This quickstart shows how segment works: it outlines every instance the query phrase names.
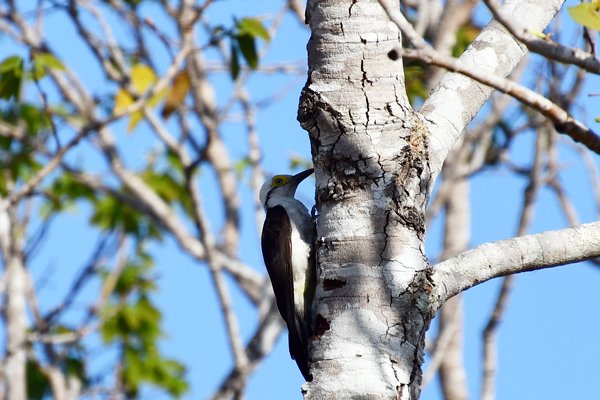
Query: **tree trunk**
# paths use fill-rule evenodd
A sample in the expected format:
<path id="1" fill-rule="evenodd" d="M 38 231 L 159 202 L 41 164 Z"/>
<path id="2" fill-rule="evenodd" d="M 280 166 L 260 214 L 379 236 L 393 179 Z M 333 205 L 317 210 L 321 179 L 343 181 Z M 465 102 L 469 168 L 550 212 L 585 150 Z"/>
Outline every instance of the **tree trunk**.
<path id="1" fill-rule="evenodd" d="M 425 226 L 424 208 L 430 189 L 426 126 L 409 105 L 405 92 L 402 63 L 388 59 L 387 52 L 401 43 L 400 33 L 376 0 L 314 0 L 307 3 L 307 17 L 312 33 L 308 46 L 309 77 L 300 99 L 299 120 L 310 135 L 317 182 L 316 204 L 319 215 L 317 230 L 318 285 L 315 301 L 317 305 L 311 369 L 314 380 L 303 387 L 306 398 L 320 400 L 342 397 L 415 399 L 419 397 L 424 338 L 434 311 L 429 300 L 429 271 L 423 242 Z"/>
<path id="2" fill-rule="evenodd" d="M 13 210 L 8 201 L 2 200 L 0 204 L 0 245 L 4 267 L 4 276 L 1 283 L 6 289 L 4 311 L 6 330 L 6 344 L 7 352 L 4 364 L 4 376 L 6 388 L 6 400 L 21 400 L 27 398 L 26 389 L 26 351 L 25 347 L 26 337 L 26 291 L 27 279 L 21 255 L 17 243 L 14 226 L 14 217 Z"/>

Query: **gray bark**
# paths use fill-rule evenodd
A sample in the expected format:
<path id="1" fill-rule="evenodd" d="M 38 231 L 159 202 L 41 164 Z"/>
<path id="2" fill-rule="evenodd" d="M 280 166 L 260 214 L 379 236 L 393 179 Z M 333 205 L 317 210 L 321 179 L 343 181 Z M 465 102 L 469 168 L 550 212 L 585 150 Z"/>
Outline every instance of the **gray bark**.
<path id="1" fill-rule="evenodd" d="M 424 243 L 425 219 L 424 208 L 433 184 L 449 151 L 467 124 L 491 94 L 490 90 L 462 76 L 450 75 L 443 79 L 425 105 L 422 116 L 412 109 L 406 97 L 402 64 L 387 57 L 388 52 L 401 44 L 400 32 L 378 0 L 308 0 L 306 18 L 312 33 L 308 46 L 309 77 L 300 99 L 298 120 L 309 133 L 316 178 L 318 284 L 315 299 L 314 337 L 311 349 L 311 373 L 315 379 L 302 387 L 306 399 L 360 398 L 365 399 L 415 399 L 419 398 L 425 333 L 436 310 L 450 297 L 482 281 L 508 273 L 541 268 L 597 256 L 591 238 L 585 242 L 589 245 L 567 254 L 545 245 L 545 237 L 520 238 L 508 243 L 498 242 L 478 251 L 464 253 L 440 264 L 440 271 L 429 267 L 425 254 Z M 524 49 L 494 23 L 480 37 L 463 58 L 470 60 L 481 54 L 475 66 L 506 77 L 524 54 Z M 514 0 L 508 10 L 526 15 L 529 25 L 541 30 L 560 6 L 559 0 L 543 7 L 538 0 L 521 6 Z M 597 230 L 590 226 L 574 232 L 548 233 L 550 239 L 568 240 Z M 524 258 L 519 245 L 527 245 L 528 257 Z M 399 9 L 398 1 L 388 2 L 390 9 Z M 492 264 L 488 257 L 491 253 L 498 257 Z M 514 256 L 521 257 L 522 263 L 514 263 Z"/>
<path id="2" fill-rule="evenodd" d="M 318 235 L 317 246 L 319 279 L 316 297 L 317 309 L 311 371 L 315 379 L 304 387 L 307 399 L 353 398 L 419 398 L 424 337 L 433 313 L 428 300 L 427 263 L 423 243 L 424 229 L 424 208 L 428 191 L 427 131 L 424 124 L 411 108 L 405 94 L 402 64 L 388 59 L 387 52 L 400 43 L 399 31 L 376 0 L 348 2 L 327 0 L 308 2 L 307 13 L 312 35 L 309 44 L 309 78 L 301 97 L 299 120 L 310 135 L 317 182 Z"/>

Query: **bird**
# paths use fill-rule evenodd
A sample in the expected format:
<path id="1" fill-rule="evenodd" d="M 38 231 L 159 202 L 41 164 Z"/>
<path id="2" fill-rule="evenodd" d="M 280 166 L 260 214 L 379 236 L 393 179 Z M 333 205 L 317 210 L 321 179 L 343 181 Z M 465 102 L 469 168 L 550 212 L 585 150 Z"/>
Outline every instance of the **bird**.
<path id="1" fill-rule="evenodd" d="M 295 360 L 306 382 L 313 380 L 310 371 L 308 345 L 312 335 L 312 306 L 316 283 L 315 257 L 314 253 L 315 231 L 313 221 L 305 205 L 294 197 L 298 185 L 314 172 L 312 168 L 294 175 L 275 175 L 261 186 L 259 197 L 266 214 L 261 237 L 261 245 L 264 261 L 273 289 L 278 309 L 288 328 L 289 336 L 288 341 L 291 358 Z"/>

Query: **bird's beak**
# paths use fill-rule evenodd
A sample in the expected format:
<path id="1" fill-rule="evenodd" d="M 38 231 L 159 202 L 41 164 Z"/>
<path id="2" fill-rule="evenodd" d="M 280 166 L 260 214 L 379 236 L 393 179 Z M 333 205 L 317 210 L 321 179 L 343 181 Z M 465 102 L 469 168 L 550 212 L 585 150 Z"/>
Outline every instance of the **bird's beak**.
<path id="1" fill-rule="evenodd" d="M 305 179 L 309 176 L 314 172 L 313 168 L 306 170 L 299 173 L 293 176 L 291 180 L 292 180 L 292 184 L 296 187 Z"/>

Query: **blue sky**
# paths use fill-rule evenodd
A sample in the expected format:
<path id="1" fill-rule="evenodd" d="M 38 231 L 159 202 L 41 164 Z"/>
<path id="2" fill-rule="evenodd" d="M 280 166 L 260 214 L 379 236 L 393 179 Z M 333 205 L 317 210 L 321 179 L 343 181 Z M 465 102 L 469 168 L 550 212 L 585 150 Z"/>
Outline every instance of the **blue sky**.
<path id="1" fill-rule="evenodd" d="M 523 274 L 518 277 L 499 334 L 498 399 L 588 399 L 597 397 L 600 392 L 600 347 L 595 334 L 600 328 L 599 298 L 600 268 L 584 263 L 554 269 Z M 151 251 L 156 258 L 156 277 L 160 289 L 155 298 L 164 315 L 166 336 L 161 346 L 165 352 L 186 364 L 191 387 L 187 399 L 206 399 L 229 369 L 232 359 L 224 333 L 224 325 L 206 267 L 185 256 L 171 240 L 152 246 Z M 249 80 L 249 92 L 254 99 L 260 99 L 289 86 L 288 93 L 258 115 L 257 125 L 264 157 L 264 168 L 269 172 L 288 172 L 290 155 L 311 156 L 307 136 L 296 121 L 298 97 L 306 79 L 302 76 L 267 76 L 258 74 Z M 57 294 L 63 291 L 86 259 L 96 237 L 95 232 L 85 225 L 89 212 L 84 206 L 53 223 L 47 241 L 32 260 L 32 268 L 39 284 L 42 304 L 50 306 L 59 301 Z M 519 209 L 526 181 L 502 169 L 482 173 L 472 180 L 472 245 L 511 237 L 516 230 Z M 499 288 L 499 279 L 468 290 L 465 296 L 465 357 L 471 397 L 477 398 L 480 390 L 481 335 Z M 249 382 L 247 399 L 300 399 L 301 376 L 288 354 L 286 337 L 281 336 L 273 353 L 267 357 Z M 74 33 L 66 28 L 61 15 L 55 12 L 46 24 L 46 31 L 65 62 L 99 93 L 107 93 L 99 70 L 87 59 L 89 52 L 71 39 Z M 561 146 L 562 179 L 579 211 L 582 222 L 595 221 L 598 216 L 582 163 L 568 146 Z M 262 64 L 266 65 L 282 60 L 305 63 L 308 30 L 288 15 Z M 230 24 L 233 16 L 269 16 L 280 2 L 229 0 L 213 3 L 207 17 L 212 23 Z M 132 134 L 125 133 L 126 121 L 111 127 L 123 145 L 129 166 L 143 166 L 147 152 L 154 146 L 144 123 Z M 555 198 L 548 190 L 542 190 L 531 230 L 537 232 L 567 226 Z M 264 272 L 251 206 L 242 213 L 243 242 L 240 252 L 244 261 Z M 245 298 L 230 285 L 242 332 L 247 339 L 254 329 L 255 312 Z M 245 131 L 239 124 L 227 123 L 223 135 L 234 159 L 241 159 L 246 153 Z M 213 176 L 202 175 L 202 186 L 213 227 L 221 225 L 221 204 L 208 194 L 214 189 Z M 101 171 L 106 168 L 104 161 L 83 144 L 69 158 Z M 532 135 L 525 135 L 516 141 L 510 154 L 521 165 L 527 165 L 531 155 Z M 598 131 L 600 126 L 592 120 L 600 114 L 599 97 L 582 97 L 585 121 Z M 432 224 L 427 240 L 428 256 L 435 258 L 440 252 L 440 221 Z M 214 76 L 219 102 L 225 102 L 231 90 L 231 80 L 226 73 Z M 299 198 L 312 206 L 312 179 L 300 186 Z M 0 43 L 0 59 L 19 51 L 4 38 Z M 436 381 L 423 390 L 424 400 L 440 399 Z M 595 76 L 588 81 L 587 92 L 598 92 L 600 80 Z M 246 185 L 240 187 L 243 202 L 251 203 L 251 194 Z M 161 396 L 149 387 L 143 398 L 155 399 Z M 93 296 L 97 288 L 92 285 L 84 296 Z"/>

